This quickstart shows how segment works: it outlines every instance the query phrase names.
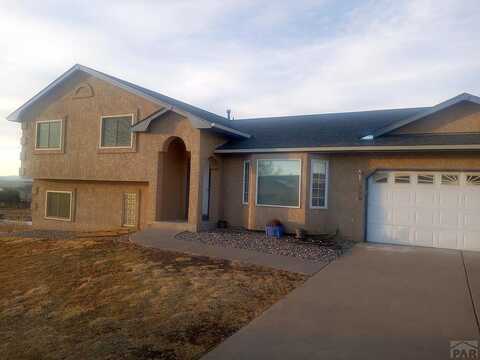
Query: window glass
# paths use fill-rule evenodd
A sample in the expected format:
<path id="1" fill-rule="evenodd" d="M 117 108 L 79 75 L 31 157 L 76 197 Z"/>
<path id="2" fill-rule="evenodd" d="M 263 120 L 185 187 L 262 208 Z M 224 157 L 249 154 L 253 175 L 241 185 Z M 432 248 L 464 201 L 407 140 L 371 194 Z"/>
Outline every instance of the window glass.
<path id="1" fill-rule="evenodd" d="M 243 195 L 242 200 L 243 204 L 248 204 L 249 196 L 249 183 L 250 165 L 250 161 L 244 161 L 243 182 Z"/>
<path id="2" fill-rule="evenodd" d="M 382 173 L 378 173 L 374 175 L 374 179 L 375 183 L 388 183 L 388 174 Z"/>
<path id="3" fill-rule="evenodd" d="M 55 192 L 47 192 L 47 196 L 46 217 L 65 219 L 70 219 L 71 201 L 71 193 Z"/>
<path id="4" fill-rule="evenodd" d="M 432 174 L 419 174 L 417 177 L 417 183 L 420 184 L 434 184 L 434 175 Z"/>
<path id="5" fill-rule="evenodd" d="M 102 126 L 101 147 L 127 147 L 131 146 L 131 140 L 132 134 L 130 130 L 130 127 L 132 123 L 132 118 L 129 116 L 122 116 L 118 117 L 107 117 L 102 119 Z"/>
<path id="6" fill-rule="evenodd" d="M 410 182 L 410 175 L 395 175 L 394 182 L 400 184 L 409 184 Z"/>
<path id="7" fill-rule="evenodd" d="M 37 132 L 36 147 L 46 149 L 56 149 L 60 148 L 61 144 L 61 121 L 51 121 L 49 122 L 41 122 L 37 123 Z"/>
<path id="8" fill-rule="evenodd" d="M 297 207 L 300 205 L 299 198 L 300 180 L 301 168 L 300 160 L 258 160 L 257 187 L 257 205 L 263 205 Z"/>
<path id="9" fill-rule="evenodd" d="M 476 186 L 480 185 L 480 175 L 467 175 L 466 179 L 466 183 L 469 185 L 476 185 Z"/>
<path id="10" fill-rule="evenodd" d="M 450 174 L 442 174 L 441 177 L 441 184 L 444 185 L 459 185 L 459 177 L 458 175 Z"/>
<path id="11" fill-rule="evenodd" d="M 327 161 L 325 160 L 314 159 L 311 163 L 311 207 L 326 207 L 327 189 Z"/>

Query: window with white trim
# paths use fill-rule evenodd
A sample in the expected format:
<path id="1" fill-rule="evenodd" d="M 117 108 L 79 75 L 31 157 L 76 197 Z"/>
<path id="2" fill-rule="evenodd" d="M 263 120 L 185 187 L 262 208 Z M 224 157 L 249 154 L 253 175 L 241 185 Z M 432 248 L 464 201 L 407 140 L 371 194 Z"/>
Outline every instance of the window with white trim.
<path id="1" fill-rule="evenodd" d="M 320 159 L 312 159 L 311 162 L 310 190 L 310 202 L 311 208 L 327 208 L 328 184 L 328 161 Z"/>
<path id="2" fill-rule="evenodd" d="M 101 119 L 101 147 L 109 148 L 116 147 L 131 147 L 132 145 L 133 134 L 130 128 L 133 123 L 133 115 L 122 115 L 120 116 L 103 116 Z"/>
<path id="3" fill-rule="evenodd" d="M 301 167 L 301 160 L 263 160 L 257 160 L 257 200 L 256 204 L 262 206 L 291 207 L 300 208 L 300 189 Z"/>
<path id="4" fill-rule="evenodd" d="M 244 204 L 248 204 L 249 202 L 249 187 L 250 167 L 250 161 L 246 159 L 243 163 L 243 183 L 242 190 L 243 188 L 242 195 L 242 203 Z"/>
<path id="5" fill-rule="evenodd" d="M 72 192 L 66 191 L 47 191 L 46 196 L 45 217 L 51 219 L 65 220 L 69 221 L 71 220 L 72 206 Z"/>
<path id="6" fill-rule="evenodd" d="M 49 120 L 47 121 L 38 121 L 36 124 L 36 149 L 61 149 L 62 135 L 62 120 Z"/>

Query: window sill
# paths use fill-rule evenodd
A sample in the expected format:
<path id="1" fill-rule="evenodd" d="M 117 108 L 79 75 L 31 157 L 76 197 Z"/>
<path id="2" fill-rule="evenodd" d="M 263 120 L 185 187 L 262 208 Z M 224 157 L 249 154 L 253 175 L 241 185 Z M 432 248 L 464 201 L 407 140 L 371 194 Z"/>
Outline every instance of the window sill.
<path id="1" fill-rule="evenodd" d="M 72 219 L 68 218 L 67 220 L 67 218 L 63 218 L 49 217 L 44 217 L 45 220 L 53 220 L 57 221 L 72 222 Z"/>
<path id="2" fill-rule="evenodd" d="M 279 208 L 296 209 L 301 209 L 301 206 L 288 206 L 276 205 L 272 205 L 256 204 L 256 207 L 264 207 Z"/>
<path id="3" fill-rule="evenodd" d="M 129 153 L 133 153 L 137 152 L 137 151 L 135 147 L 100 147 L 98 148 L 97 149 L 97 154 L 114 154 Z"/>
<path id="4" fill-rule="evenodd" d="M 65 154 L 64 149 L 60 148 L 61 149 L 48 149 L 50 148 L 41 149 L 35 148 L 33 152 L 34 155 L 42 155 L 61 154 Z"/>

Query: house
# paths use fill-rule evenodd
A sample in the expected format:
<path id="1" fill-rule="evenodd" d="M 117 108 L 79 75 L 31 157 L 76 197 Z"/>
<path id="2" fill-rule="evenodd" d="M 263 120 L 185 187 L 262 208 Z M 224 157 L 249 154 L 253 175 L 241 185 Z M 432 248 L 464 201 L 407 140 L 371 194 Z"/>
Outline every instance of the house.
<path id="1" fill-rule="evenodd" d="M 33 177 L 32 204 L 33 225 L 37 227 L 71 230 L 87 230 L 126 227 L 141 228 L 154 227 L 196 231 L 214 226 L 219 219 L 250 229 L 262 229 L 269 220 L 280 219 L 289 231 L 301 227 L 312 233 L 331 233 L 337 230 L 342 237 L 354 240 L 460 249 L 480 250 L 480 98 L 469 94 L 462 94 L 431 107 L 235 120 L 229 119 L 81 65 L 75 65 L 9 116 L 7 120 L 20 122 L 23 130 L 21 175 Z"/>

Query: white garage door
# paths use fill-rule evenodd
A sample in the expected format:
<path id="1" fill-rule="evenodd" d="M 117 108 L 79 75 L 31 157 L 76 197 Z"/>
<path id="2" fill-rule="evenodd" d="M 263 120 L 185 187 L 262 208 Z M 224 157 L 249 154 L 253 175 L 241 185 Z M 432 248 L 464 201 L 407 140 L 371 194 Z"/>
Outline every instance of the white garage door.
<path id="1" fill-rule="evenodd" d="M 367 223 L 367 240 L 371 242 L 397 244 L 480 251 L 480 173 L 428 172 L 392 172 L 376 172 L 369 180 Z"/>

